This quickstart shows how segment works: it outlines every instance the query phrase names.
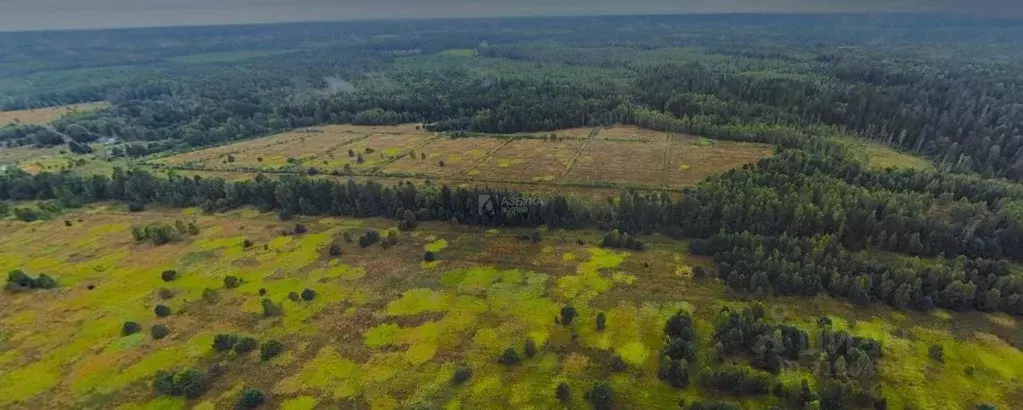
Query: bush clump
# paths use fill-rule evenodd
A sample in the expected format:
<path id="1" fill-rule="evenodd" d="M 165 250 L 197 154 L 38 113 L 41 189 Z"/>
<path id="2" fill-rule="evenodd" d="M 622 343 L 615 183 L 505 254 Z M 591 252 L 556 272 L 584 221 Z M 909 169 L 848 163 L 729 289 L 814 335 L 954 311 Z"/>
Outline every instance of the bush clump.
<path id="1" fill-rule="evenodd" d="M 453 376 L 452 381 L 454 384 L 458 385 L 462 384 L 470 378 L 472 374 L 472 372 L 470 368 L 462 364 L 455 372 Z"/>
<path id="2" fill-rule="evenodd" d="M 239 354 L 247 353 L 255 349 L 258 345 L 258 341 L 254 338 L 248 336 L 239 338 L 234 346 L 234 351 Z"/>
<path id="3" fill-rule="evenodd" d="M 41 274 L 37 277 L 33 278 L 20 270 L 13 270 L 8 273 L 5 289 L 12 292 L 16 292 L 29 289 L 51 289 L 57 287 L 57 283 L 55 279 L 46 274 Z"/>
<path id="4" fill-rule="evenodd" d="M 267 361 L 279 355 L 284 350 L 284 346 L 282 342 L 275 340 L 268 340 L 263 343 L 260 347 L 260 356 L 262 361 Z"/>
<path id="5" fill-rule="evenodd" d="M 159 304 L 161 305 L 157 305 L 154 309 L 154 313 L 157 317 L 161 317 L 161 318 L 169 316 L 173 313 L 172 312 L 171 308 L 165 305 Z"/>
<path id="6" fill-rule="evenodd" d="M 605 381 L 598 381 L 593 384 L 593 386 L 587 395 L 587 399 L 591 402 L 595 409 L 600 410 L 610 409 L 613 402 L 614 393 L 610 384 Z"/>
<path id="7" fill-rule="evenodd" d="M 219 352 L 223 352 L 231 350 L 235 345 L 238 341 L 238 336 L 231 334 L 217 334 L 214 339 L 213 344 L 214 349 Z"/>
<path id="8" fill-rule="evenodd" d="M 231 289 L 236 288 L 241 285 L 241 281 L 237 276 L 229 275 L 224 278 L 224 284 L 225 288 Z"/>
<path id="9" fill-rule="evenodd" d="M 169 335 L 169 329 L 167 326 L 160 324 L 152 326 L 150 331 L 151 337 L 155 340 L 159 340 L 164 338 Z"/>
<path id="10" fill-rule="evenodd" d="M 157 372 L 153 384 L 154 388 L 159 392 L 166 395 L 177 396 L 183 396 L 189 399 L 194 399 L 199 397 L 207 391 L 209 387 L 208 378 L 206 374 L 200 371 L 193 369 L 187 369 L 176 373 L 172 372 L 162 371 Z"/>
<path id="11" fill-rule="evenodd" d="M 498 363 L 506 365 L 514 365 L 520 363 L 521 359 L 519 355 L 515 349 L 509 346 L 503 353 L 498 360 Z"/>
<path id="12" fill-rule="evenodd" d="M 126 321 L 122 326 L 122 336 L 128 336 L 139 332 L 143 329 L 139 323 L 132 321 Z"/>
<path id="13" fill-rule="evenodd" d="M 178 277 L 178 272 L 175 270 L 166 270 L 161 273 L 161 279 L 165 282 L 170 282 L 176 280 Z"/>
<path id="14" fill-rule="evenodd" d="M 265 395 L 261 390 L 253 388 L 248 388 L 243 391 L 238 403 L 238 408 L 247 409 L 253 409 L 262 405 L 265 400 Z"/>
<path id="15" fill-rule="evenodd" d="M 310 289 L 304 289 L 301 294 L 301 299 L 305 301 L 309 301 L 313 300 L 316 296 L 316 292 Z"/>

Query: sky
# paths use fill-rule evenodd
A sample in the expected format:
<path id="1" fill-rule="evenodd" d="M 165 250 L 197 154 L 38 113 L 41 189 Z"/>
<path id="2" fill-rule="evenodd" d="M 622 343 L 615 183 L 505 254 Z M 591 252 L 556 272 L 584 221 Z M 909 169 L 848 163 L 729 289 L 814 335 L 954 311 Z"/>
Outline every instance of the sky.
<path id="1" fill-rule="evenodd" d="M 0 0 L 0 31 L 124 27 L 200 25 L 300 21 L 353 20 L 407 18 L 628 14 L 668 14 L 758 12 L 904 12 L 908 11 L 950 13 L 986 17 L 1023 18 L 1023 0 L 479 0 L 475 1 L 463 0 L 224 0 Z"/>

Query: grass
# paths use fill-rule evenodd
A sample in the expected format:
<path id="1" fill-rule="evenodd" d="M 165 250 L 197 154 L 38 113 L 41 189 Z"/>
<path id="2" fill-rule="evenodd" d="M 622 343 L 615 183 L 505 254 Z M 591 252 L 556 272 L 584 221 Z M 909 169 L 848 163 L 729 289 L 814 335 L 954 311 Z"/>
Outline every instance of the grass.
<path id="1" fill-rule="evenodd" d="M 930 162 L 922 157 L 901 152 L 881 143 L 864 139 L 851 137 L 845 138 L 837 138 L 836 140 L 849 149 L 852 154 L 871 168 L 875 170 L 883 170 L 888 168 L 899 169 L 907 168 L 928 171 L 934 170 L 935 166 Z"/>
<path id="2" fill-rule="evenodd" d="M 110 105 L 105 102 L 90 102 L 53 107 L 14 111 L 0 111 L 0 126 L 13 122 L 19 122 L 25 124 L 33 124 L 42 125 L 47 124 L 60 117 L 70 113 L 97 110 L 106 108 Z"/>
<path id="3" fill-rule="evenodd" d="M 696 388 L 673 390 L 655 378 L 666 319 L 680 309 L 694 314 L 700 346 L 708 346 L 719 308 L 743 304 L 713 280 L 693 281 L 689 276 L 690 267 L 708 263 L 684 252 L 685 243 L 650 237 L 646 252 L 618 252 L 575 243 L 577 238 L 593 243 L 601 233 L 588 231 L 546 232 L 538 245 L 519 240 L 518 235 L 530 230 L 507 228 L 485 231 L 429 221 L 413 232 L 400 232 L 400 244 L 388 249 L 376 246 L 363 249 L 340 241 L 343 257 L 327 256 L 326 246 L 348 229 L 393 229 L 394 220 L 300 219 L 311 231 L 299 236 L 280 236 L 279 231 L 295 226 L 249 209 L 212 216 L 194 210 L 127 213 L 101 206 L 66 215 L 63 219 L 82 220 L 67 228 L 61 221 L 2 222 L 0 272 L 17 268 L 53 274 L 62 286 L 57 290 L 4 295 L 0 300 L 0 408 L 98 407 L 123 408 L 226 408 L 234 405 L 242 388 L 255 386 L 270 394 L 272 405 L 284 408 L 358 407 L 407 408 L 419 402 L 445 408 L 556 407 L 553 389 L 562 380 L 571 386 L 574 406 L 585 405 L 583 394 L 595 379 L 610 380 L 621 403 L 644 408 L 668 408 L 684 398 L 712 397 Z M 771 318 L 801 325 L 812 334 L 817 316 L 829 315 L 838 328 L 881 340 L 886 350 L 879 367 L 891 405 L 924 408 L 966 408 L 984 400 L 1008 409 L 1014 403 L 1023 357 L 1018 347 L 1023 337 L 1015 318 L 948 312 L 942 317 L 875 306 L 860 308 L 824 297 L 805 299 L 764 297 Z M 196 403 L 156 396 L 150 385 L 156 370 L 202 367 L 221 361 L 227 370 Z M 202 230 L 196 238 L 160 247 L 135 243 L 128 230 L 136 224 L 176 219 L 195 220 Z M 285 354 L 263 363 L 257 355 L 215 354 L 211 347 L 214 334 L 229 332 L 283 341 Z M 122 338 L 119 327 L 126 320 L 139 321 L 145 329 L 159 322 L 172 329 L 168 338 L 155 342 L 145 333 Z M 510 346 L 522 354 L 527 337 L 537 343 L 538 355 L 509 368 L 495 359 Z M 283 307 L 283 317 L 263 318 L 259 301 L 265 296 Z M 570 326 L 555 323 L 554 319 L 567 303 L 580 313 Z M 926 351 L 934 342 L 945 346 L 945 364 L 931 362 Z M 460 386 L 450 382 L 456 368 L 465 365 L 473 371 L 470 379 Z M 308 288 L 317 291 L 315 300 L 292 302 L 286 295 Z M 780 375 L 782 383 L 798 384 L 807 372 L 796 368 Z M 156 302 L 170 305 L 176 314 L 159 320 L 151 313 Z M 607 365 L 616 354 L 629 366 L 625 373 L 611 374 Z M 423 250 L 438 251 L 439 261 L 425 269 L 420 264 Z M 223 287 L 224 275 L 240 276 L 243 285 L 230 290 Z M 752 408 L 778 403 L 767 396 L 743 401 Z M 178 269 L 181 279 L 163 283 L 160 271 Z M 607 328 L 598 331 L 593 321 L 599 311 L 607 316 Z M 174 291 L 174 298 L 161 301 L 155 291 L 163 286 Z M 218 292 L 214 303 L 203 299 L 206 287 Z M 699 363 L 710 363 L 711 350 L 702 348 Z M 240 247 L 245 238 L 255 243 L 248 249 Z"/>

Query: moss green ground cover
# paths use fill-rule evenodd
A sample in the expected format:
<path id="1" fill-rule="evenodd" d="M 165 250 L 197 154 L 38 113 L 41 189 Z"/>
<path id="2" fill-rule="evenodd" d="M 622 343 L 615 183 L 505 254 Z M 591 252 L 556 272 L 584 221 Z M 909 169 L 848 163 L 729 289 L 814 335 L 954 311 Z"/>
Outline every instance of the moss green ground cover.
<path id="1" fill-rule="evenodd" d="M 232 408 L 243 388 L 256 387 L 267 393 L 269 407 L 291 409 L 332 408 L 406 408 L 418 404 L 447 409 L 559 407 L 553 391 L 560 381 L 571 386 L 570 408 L 588 407 L 583 395 L 593 380 L 609 380 L 619 402 L 633 408 L 677 408 L 678 401 L 710 396 L 694 384 L 680 392 L 656 380 L 664 321 L 679 309 L 695 314 L 702 361 L 709 361 L 712 329 L 720 307 L 744 304 L 712 280 L 692 280 L 691 267 L 708 263 L 685 252 L 684 242 L 653 240 L 643 253 L 620 252 L 576 243 L 596 243 L 599 232 L 545 232 L 541 243 L 521 242 L 515 229 L 483 231 L 443 224 L 425 224 L 415 232 L 399 232 L 400 244 L 387 249 L 375 245 L 364 250 L 342 240 L 342 234 L 394 228 L 393 220 L 303 219 L 309 233 L 283 236 L 295 226 L 249 210 L 213 216 L 193 210 L 129 214 L 103 207 L 66 215 L 73 227 L 56 220 L 31 223 L 0 221 L 0 269 L 50 274 L 59 280 L 59 289 L 1 295 L 0 306 L 0 408 L 94 407 L 135 409 Z M 1016 318 L 981 314 L 896 312 L 881 306 L 858 308 L 826 298 L 802 299 L 763 298 L 772 319 L 811 328 L 817 317 L 828 314 L 837 327 L 883 341 L 885 351 L 879 370 L 891 408 L 961 409 L 986 401 L 1007 409 L 1020 402 L 1023 336 Z M 158 397 L 150 384 L 156 371 L 206 367 L 219 362 L 224 370 L 200 399 Z M 201 234 L 159 248 L 132 240 L 131 226 L 180 219 L 198 223 Z M 235 333 L 283 341 L 285 353 L 263 363 L 257 354 L 217 353 L 210 347 L 217 333 Z M 537 344 L 537 354 L 512 367 L 496 363 L 502 351 L 513 346 L 523 358 L 527 338 Z M 260 291 L 284 310 L 282 316 L 263 318 Z M 570 303 L 580 314 L 569 327 L 555 322 L 562 306 Z M 794 368 L 779 375 L 783 383 L 796 386 L 810 372 Z M 120 325 L 128 319 L 141 323 L 144 332 L 122 338 Z M 739 401 L 753 409 L 778 403 L 771 395 Z M 933 344 L 945 346 L 945 364 L 930 360 L 926 350 Z M 170 336 L 153 341 L 147 330 L 156 323 L 170 327 Z M 465 366 L 473 375 L 461 386 L 450 382 L 457 368 Z M 287 295 L 309 289 L 317 294 L 313 301 L 291 300 Z M 175 314 L 157 319 L 152 309 L 158 303 L 171 307 Z M 608 365 L 617 356 L 628 365 L 626 371 L 613 373 Z M 243 279 L 240 286 L 228 290 L 222 280 L 229 274 Z M 164 283 L 159 274 L 170 268 L 181 273 L 177 280 Z M 607 328 L 599 332 L 594 323 L 598 312 L 606 315 Z M 327 250 L 333 242 L 342 247 L 341 257 L 331 257 Z M 437 261 L 422 263 L 423 250 L 435 252 Z M 158 288 L 168 288 L 174 295 L 165 301 L 158 295 Z"/>

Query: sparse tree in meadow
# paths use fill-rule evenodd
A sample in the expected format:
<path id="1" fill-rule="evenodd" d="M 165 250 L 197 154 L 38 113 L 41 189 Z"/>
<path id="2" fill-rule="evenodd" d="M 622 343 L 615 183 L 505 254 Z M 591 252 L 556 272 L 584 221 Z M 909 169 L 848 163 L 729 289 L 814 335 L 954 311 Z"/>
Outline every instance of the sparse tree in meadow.
<path id="1" fill-rule="evenodd" d="M 265 400 L 265 395 L 261 390 L 253 388 L 248 388 L 243 391 L 238 403 L 238 407 L 244 409 L 253 409 L 257 408 L 263 404 Z"/>
<path id="2" fill-rule="evenodd" d="M 566 305 L 561 308 L 560 313 L 560 321 L 562 325 L 567 326 L 571 325 L 574 318 L 578 316 L 576 309 L 570 305 Z"/>
<path id="3" fill-rule="evenodd" d="M 568 403 L 571 398 L 571 393 L 569 385 L 565 382 L 560 382 L 557 386 L 555 390 L 555 397 L 562 403 Z"/>
<path id="4" fill-rule="evenodd" d="M 157 305 L 154 309 L 154 313 L 156 316 L 161 318 L 169 316 L 173 313 L 172 312 L 171 308 L 165 305 L 159 304 L 161 305 Z"/>
<path id="5" fill-rule="evenodd" d="M 132 321 L 126 321 L 122 326 L 122 336 L 128 336 L 140 332 L 142 329 L 140 324 L 136 322 Z"/>
<path id="6" fill-rule="evenodd" d="M 235 345 L 238 341 L 238 336 L 231 334 L 217 334 L 214 339 L 213 344 L 214 349 L 219 352 L 225 352 L 231 350 Z"/>
<path id="7" fill-rule="evenodd" d="M 457 385 L 463 384 L 465 382 L 471 377 L 472 373 L 471 369 L 465 365 L 461 365 L 455 372 L 452 379 L 452 382 Z"/>
<path id="8" fill-rule="evenodd" d="M 269 317 L 278 316 L 282 314 L 283 312 L 281 308 L 269 299 L 265 298 L 261 300 L 263 310 L 263 317 Z"/>
<path id="9" fill-rule="evenodd" d="M 234 346 L 234 351 L 238 354 L 243 354 L 253 350 L 258 346 L 258 341 L 254 338 L 246 336 L 239 338 L 237 342 Z"/>
<path id="10" fill-rule="evenodd" d="M 512 347 L 508 347 L 502 354 L 498 360 L 498 363 L 506 365 L 513 365 L 517 364 L 522 361 L 517 351 Z"/>
<path id="11" fill-rule="evenodd" d="M 150 331 L 151 337 L 155 340 L 159 340 L 165 338 L 170 332 L 168 327 L 164 325 L 160 324 L 155 324 L 157 325 L 152 326 Z"/>
<path id="12" fill-rule="evenodd" d="M 277 356 L 284 351 L 284 345 L 280 341 L 274 340 L 268 340 L 263 343 L 260 347 L 260 356 L 262 361 L 267 361 Z"/>
<path id="13" fill-rule="evenodd" d="M 593 384 L 591 390 L 587 393 L 587 397 L 596 410 L 605 410 L 610 409 L 614 400 L 614 393 L 613 389 L 609 383 L 605 381 L 598 381 Z"/>
<path id="14" fill-rule="evenodd" d="M 301 296 L 302 300 L 307 301 L 311 301 L 316 298 L 316 293 L 314 290 L 310 289 L 304 289 L 301 294 Z"/>
<path id="15" fill-rule="evenodd" d="M 227 275 L 224 279 L 224 287 L 230 289 L 236 288 L 241 285 L 241 280 L 237 277 L 232 275 Z"/>

